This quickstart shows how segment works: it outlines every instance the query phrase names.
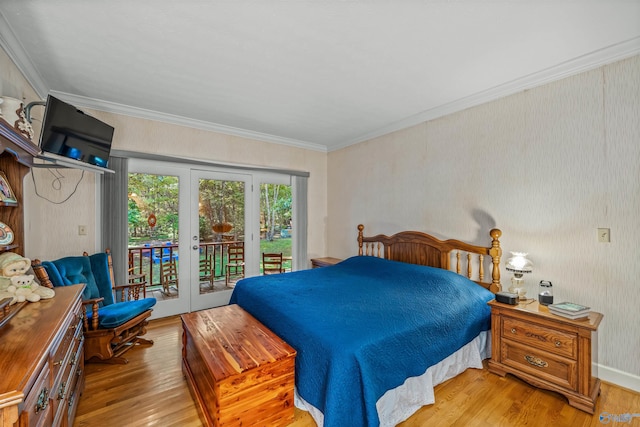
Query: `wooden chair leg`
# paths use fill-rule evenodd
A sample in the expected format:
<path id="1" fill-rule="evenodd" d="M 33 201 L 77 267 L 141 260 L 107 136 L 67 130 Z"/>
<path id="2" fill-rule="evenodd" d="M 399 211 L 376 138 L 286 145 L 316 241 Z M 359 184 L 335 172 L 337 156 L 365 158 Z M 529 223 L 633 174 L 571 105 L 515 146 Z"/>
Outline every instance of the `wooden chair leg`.
<path id="1" fill-rule="evenodd" d="M 136 344 L 143 346 L 151 346 L 155 343 L 153 342 L 155 341 L 147 339 L 139 337 L 138 338 Z"/>

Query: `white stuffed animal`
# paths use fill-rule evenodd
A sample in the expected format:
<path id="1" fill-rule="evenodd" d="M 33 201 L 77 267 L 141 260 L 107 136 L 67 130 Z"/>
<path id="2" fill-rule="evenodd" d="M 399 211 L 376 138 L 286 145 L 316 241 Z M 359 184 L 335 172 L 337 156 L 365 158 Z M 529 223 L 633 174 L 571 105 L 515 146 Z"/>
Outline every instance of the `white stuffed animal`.
<path id="1" fill-rule="evenodd" d="M 21 275 L 17 276 L 10 277 L 11 284 L 7 289 L 8 292 L 14 291 L 16 302 L 21 302 L 26 301 L 33 302 L 37 302 L 41 299 L 46 299 L 53 298 L 55 294 L 54 290 L 44 287 L 42 287 L 33 281 L 34 277 L 33 275 Z"/>
<path id="2" fill-rule="evenodd" d="M 33 281 L 34 276 L 26 274 L 30 267 L 31 263 L 29 259 L 12 252 L 5 252 L 0 254 L 0 300 L 8 297 L 12 298 L 11 304 L 26 301 L 36 302 L 42 299 L 54 298 L 55 294 L 54 290 L 40 285 Z"/>

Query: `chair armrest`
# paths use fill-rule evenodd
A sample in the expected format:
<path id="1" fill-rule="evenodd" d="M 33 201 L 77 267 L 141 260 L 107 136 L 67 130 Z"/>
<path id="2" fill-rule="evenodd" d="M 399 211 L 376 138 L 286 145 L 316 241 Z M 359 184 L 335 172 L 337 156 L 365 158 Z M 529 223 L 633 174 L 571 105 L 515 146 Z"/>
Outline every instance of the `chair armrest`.
<path id="1" fill-rule="evenodd" d="M 98 329 L 99 316 L 98 311 L 99 307 L 98 303 L 102 302 L 105 299 L 101 297 L 99 298 L 88 299 L 82 301 L 83 305 L 84 316 L 83 323 L 84 329 L 85 331 L 94 330 Z M 91 327 L 89 327 L 88 320 L 86 313 L 86 306 L 92 305 L 92 319 Z"/>
<path id="2" fill-rule="evenodd" d="M 139 282 L 122 285 L 117 285 L 113 287 L 114 297 L 117 299 L 118 292 L 120 292 L 120 302 L 128 301 L 133 300 L 140 300 L 140 294 L 143 293 L 147 282 L 143 281 L 144 282 Z"/>

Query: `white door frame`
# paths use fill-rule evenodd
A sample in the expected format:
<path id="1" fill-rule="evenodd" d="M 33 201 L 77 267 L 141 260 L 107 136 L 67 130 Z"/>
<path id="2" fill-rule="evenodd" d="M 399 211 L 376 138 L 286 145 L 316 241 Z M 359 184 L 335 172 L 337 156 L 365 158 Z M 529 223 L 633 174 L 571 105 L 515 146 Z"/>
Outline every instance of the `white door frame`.
<path id="1" fill-rule="evenodd" d="M 191 174 L 191 200 L 188 214 L 191 224 L 189 237 L 190 259 L 190 292 L 191 300 L 190 307 L 191 311 L 195 311 L 228 304 L 232 293 L 232 289 L 200 294 L 199 273 L 199 243 L 200 239 L 199 232 L 199 183 L 201 179 L 244 182 L 245 238 L 245 275 L 249 271 L 251 266 L 256 262 L 251 250 L 246 249 L 253 247 L 252 236 L 252 230 L 249 228 L 251 224 L 249 220 L 252 210 L 252 174 L 246 174 L 196 169 L 192 169 Z M 180 215 L 184 214 L 181 208 Z"/>
<path id="2" fill-rule="evenodd" d="M 173 166 L 167 163 L 162 163 L 149 160 L 139 159 L 130 159 L 129 164 L 129 173 L 142 173 L 158 175 L 166 175 L 177 176 L 179 180 L 179 220 L 178 227 L 179 231 L 178 250 L 178 256 L 181 261 L 188 261 L 190 254 L 188 249 L 189 239 L 189 234 L 184 231 L 189 231 L 189 220 L 188 215 L 182 215 L 182 210 L 190 204 L 190 172 L 189 168 Z M 185 283 L 189 283 L 188 269 L 178 268 L 179 284 L 178 297 L 162 300 L 158 300 L 152 313 L 152 318 L 160 318 L 188 312 L 190 304 L 190 294 L 186 288 L 180 284 Z"/>

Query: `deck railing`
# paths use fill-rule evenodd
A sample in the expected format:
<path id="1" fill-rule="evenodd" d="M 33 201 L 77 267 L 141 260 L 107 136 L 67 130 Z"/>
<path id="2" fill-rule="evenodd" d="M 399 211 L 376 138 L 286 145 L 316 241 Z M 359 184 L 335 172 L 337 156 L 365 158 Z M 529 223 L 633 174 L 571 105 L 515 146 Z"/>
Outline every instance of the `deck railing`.
<path id="1" fill-rule="evenodd" d="M 144 274 L 146 277 L 148 287 L 161 285 L 161 276 L 160 272 L 163 264 L 173 259 L 179 265 L 178 244 L 168 242 L 163 244 L 146 244 L 142 246 L 128 247 L 129 273 L 137 275 Z M 199 242 L 200 259 L 208 256 L 212 257 L 214 264 L 215 279 L 223 280 L 225 277 L 225 266 L 227 262 L 227 258 L 228 246 L 236 244 L 242 244 L 245 242 L 239 241 L 222 241 L 218 242 Z"/>

